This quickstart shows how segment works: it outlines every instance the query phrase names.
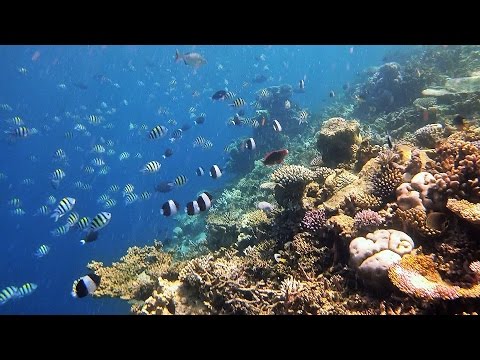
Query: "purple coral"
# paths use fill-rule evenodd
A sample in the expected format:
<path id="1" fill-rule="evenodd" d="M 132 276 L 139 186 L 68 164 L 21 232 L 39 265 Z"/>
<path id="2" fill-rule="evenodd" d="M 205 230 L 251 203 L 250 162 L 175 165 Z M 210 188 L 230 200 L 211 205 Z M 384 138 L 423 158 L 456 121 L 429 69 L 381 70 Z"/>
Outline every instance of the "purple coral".
<path id="1" fill-rule="evenodd" d="M 357 229 L 360 230 L 372 231 L 376 229 L 380 226 L 385 222 L 385 218 L 380 215 L 376 212 L 369 209 L 367 210 L 362 210 L 355 215 L 354 220 L 354 224 Z"/>
<path id="2" fill-rule="evenodd" d="M 327 222 L 326 214 L 324 209 L 314 209 L 316 210 L 307 211 L 304 216 L 301 224 L 303 229 L 312 233 L 318 233 L 326 227 L 326 220 Z"/>

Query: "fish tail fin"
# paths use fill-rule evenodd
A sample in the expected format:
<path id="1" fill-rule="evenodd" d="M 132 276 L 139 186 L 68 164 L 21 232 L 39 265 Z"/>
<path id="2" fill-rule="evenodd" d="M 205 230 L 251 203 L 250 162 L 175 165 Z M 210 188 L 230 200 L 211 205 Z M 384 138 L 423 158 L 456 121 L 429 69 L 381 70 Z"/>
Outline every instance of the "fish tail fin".
<path id="1" fill-rule="evenodd" d="M 180 61 L 183 57 L 183 55 L 177 50 L 179 49 L 176 49 L 175 58 L 175 62 L 176 62 Z"/>
<path id="2" fill-rule="evenodd" d="M 54 221 L 57 222 L 59 218 L 59 213 L 57 212 L 55 212 L 49 217 L 54 218 Z"/>

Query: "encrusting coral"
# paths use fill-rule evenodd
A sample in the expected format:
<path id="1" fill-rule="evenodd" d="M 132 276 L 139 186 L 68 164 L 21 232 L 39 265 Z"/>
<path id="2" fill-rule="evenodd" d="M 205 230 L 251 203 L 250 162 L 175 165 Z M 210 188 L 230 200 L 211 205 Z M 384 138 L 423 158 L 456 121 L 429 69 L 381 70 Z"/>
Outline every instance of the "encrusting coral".
<path id="1" fill-rule="evenodd" d="M 405 255 L 398 263 L 393 265 L 388 271 L 388 276 L 394 285 L 403 292 L 417 298 L 425 300 L 451 300 L 462 297 L 469 298 L 478 298 L 480 295 L 480 283 L 468 288 L 464 288 L 446 283 L 435 268 L 435 264 L 430 257 L 423 255 Z M 477 261 L 470 264 L 470 269 L 480 280 L 480 262 Z"/>

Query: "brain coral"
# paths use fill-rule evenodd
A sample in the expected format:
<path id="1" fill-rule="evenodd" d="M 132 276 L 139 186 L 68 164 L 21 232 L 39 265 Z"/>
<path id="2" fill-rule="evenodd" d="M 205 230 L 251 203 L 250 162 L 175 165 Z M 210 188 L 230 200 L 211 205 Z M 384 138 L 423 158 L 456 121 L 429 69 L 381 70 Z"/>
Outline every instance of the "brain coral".
<path id="1" fill-rule="evenodd" d="M 387 278 L 387 271 L 389 267 L 400 260 L 402 256 L 411 252 L 414 247 L 414 243 L 410 236 L 398 230 L 389 229 L 387 230 L 377 230 L 373 233 L 369 233 L 364 237 L 358 237 L 352 240 L 349 246 L 350 258 L 350 264 L 354 267 L 365 282 L 372 287 L 379 289 L 385 285 Z"/>

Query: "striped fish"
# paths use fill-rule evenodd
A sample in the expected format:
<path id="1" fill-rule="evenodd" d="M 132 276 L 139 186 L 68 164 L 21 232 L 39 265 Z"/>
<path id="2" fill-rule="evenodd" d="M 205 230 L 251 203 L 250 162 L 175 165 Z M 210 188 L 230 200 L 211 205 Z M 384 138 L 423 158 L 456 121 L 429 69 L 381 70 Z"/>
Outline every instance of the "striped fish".
<path id="1" fill-rule="evenodd" d="M 89 174 L 93 174 L 95 171 L 96 170 L 92 167 L 88 165 L 84 167 L 83 170 L 85 173 Z"/>
<path id="2" fill-rule="evenodd" d="M 142 159 L 143 157 L 141 153 L 137 152 L 134 157 L 138 159 Z"/>
<path id="3" fill-rule="evenodd" d="M 69 231 L 70 227 L 66 225 L 62 225 L 55 229 L 50 232 L 52 235 L 57 237 L 63 235 L 64 235 Z"/>
<path id="4" fill-rule="evenodd" d="M 147 200 L 151 198 L 152 194 L 152 193 L 148 191 L 145 191 L 141 193 L 140 198 L 143 200 Z"/>
<path id="5" fill-rule="evenodd" d="M 148 137 L 151 139 L 157 139 L 162 137 L 165 136 L 168 130 L 165 126 L 161 125 L 157 125 L 150 131 Z"/>
<path id="6" fill-rule="evenodd" d="M 13 286 L 8 286 L 0 292 L 0 305 L 2 305 L 6 303 L 6 302 L 19 296 L 18 289 L 17 287 Z"/>
<path id="7" fill-rule="evenodd" d="M 186 184 L 188 182 L 188 178 L 184 175 L 180 175 L 175 178 L 174 182 L 177 186 L 181 186 Z"/>
<path id="8" fill-rule="evenodd" d="M 37 288 L 38 287 L 37 284 L 33 283 L 26 283 L 19 287 L 18 290 L 19 297 L 23 297 L 27 295 L 31 295 Z"/>
<path id="9" fill-rule="evenodd" d="M 200 136 L 196 137 L 193 143 L 193 147 L 199 146 L 203 146 L 201 145 L 203 144 L 207 141 L 203 136 Z"/>
<path id="10" fill-rule="evenodd" d="M 266 97 L 270 96 L 270 94 L 268 90 L 264 88 L 265 89 L 260 90 L 260 97 Z"/>
<path id="11" fill-rule="evenodd" d="M 9 105 L 5 103 L 6 104 L 0 104 L 0 109 L 6 111 L 11 111 L 13 110 L 10 105 Z"/>
<path id="12" fill-rule="evenodd" d="M 102 116 L 94 115 L 89 115 L 88 118 L 88 122 L 93 125 L 99 125 L 103 121 L 103 117 Z"/>
<path id="13" fill-rule="evenodd" d="M 123 197 L 124 197 L 128 194 L 133 192 L 134 190 L 134 185 L 133 185 L 129 183 L 130 184 L 125 185 L 124 189 L 123 190 Z"/>
<path id="14" fill-rule="evenodd" d="M 56 169 L 51 175 L 51 179 L 56 181 L 60 181 L 61 180 L 66 176 L 65 172 L 61 169 Z"/>
<path id="15" fill-rule="evenodd" d="M 83 217 L 77 222 L 76 226 L 78 230 L 82 230 L 86 229 L 89 224 L 90 224 L 91 220 L 89 217 Z"/>
<path id="16" fill-rule="evenodd" d="M 9 212 L 13 215 L 18 216 L 22 216 L 26 214 L 26 213 L 23 209 L 19 208 L 17 208 L 12 210 Z"/>
<path id="17" fill-rule="evenodd" d="M 309 116 L 309 115 L 305 110 L 301 110 L 298 115 L 297 119 L 299 120 L 299 125 L 303 123 L 306 123 Z"/>
<path id="18" fill-rule="evenodd" d="M 46 205 L 52 205 L 56 203 L 56 198 L 52 195 L 50 195 L 47 199 L 46 203 L 48 204 Z"/>
<path id="19" fill-rule="evenodd" d="M 68 131 L 64 133 L 64 137 L 69 140 L 74 138 L 74 134 L 73 131 Z"/>
<path id="20" fill-rule="evenodd" d="M 53 158 L 57 160 L 62 160 L 66 158 L 67 156 L 63 150 L 64 149 L 59 149 L 53 153 Z"/>
<path id="21" fill-rule="evenodd" d="M 90 224 L 89 229 L 91 231 L 97 231 L 103 228 L 107 225 L 108 225 L 111 219 L 111 213 L 107 212 L 100 212 L 93 218 Z"/>
<path id="22" fill-rule="evenodd" d="M 105 166 L 101 168 L 98 173 L 100 175 L 106 175 L 110 172 L 110 168 L 109 166 Z"/>
<path id="23" fill-rule="evenodd" d="M 68 217 L 65 225 L 69 226 L 70 227 L 74 226 L 79 220 L 79 214 L 76 212 L 71 212 Z"/>
<path id="24" fill-rule="evenodd" d="M 24 125 L 24 122 L 22 118 L 18 116 L 16 116 L 14 117 L 10 119 L 9 118 L 9 122 L 15 125 L 19 126 Z"/>
<path id="25" fill-rule="evenodd" d="M 67 213 L 72 210 L 75 204 L 76 200 L 75 198 L 68 197 L 64 197 L 59 203 L 57 207 L 53 212 L 51 216 L 51 217 L 55 219 L 55 223 L 59 218 L 63 216 Z"/>
<path id="26" fill-rule="evenodd" d="M 43 244 L 35 251 L 34 255 L 38 258 L 40 258 L 47 255 L 49 253 L 50 249 L 51 248 L 47 245 Z"/>
<path id="27" fill-rule="evenodd" d="M 229 100 L 234 98 L 235 96 L 236 98 L 236 93 L 230 91 L 226 93 L 224 97 L 225 99 Z"/>
<path id="28" fill-rule="evenodd" d="M 95 145 L 94 145 L 91 152 L 100 153 L 98 154 L 102 153 L 105 153 L 105 147 L 103 145 L 97 144 Z"/>
<path id="29" fill-rule="evenodd" d="M 115 206 L 116 206 L 117 202 L 115 199 L 111 199 L 111 198 L 106 201 L 105 202 L 103 206 L 104 209 L 109 209 Z"/>
<path id="30" fill-rule="evenodd" d="M 21 207 L 22 203 L 20 199 L 18 198 L 11 198 L 13 199 L 9 200 L 8 205 L 12 206 L 13 207 L 17 207 L 15 208 Z"/>
<path id="31" fill-rule="evenodd" d="M 83 190 L 92 190 L 92 185 L 90 184 L 86 184 L 80 181 L 76 181 L 74 184 L 75 188 Z"/>
<path id="32" fill-rule="evenodd" d="M 120 189 L 118 185 L 114 184 L 112 185 L 108 188 L 107 192 L 111 193 L 112 192 L 118 192 Z"/>
<path id="33" fill-rule="evenodd" d="M 34 214 L 34 216 L 43 215 L 47 215 L 50 211 L 49 207 L 46 205 L 44 205 L 37 209 L 37 210 Z"/>
<path id="34" fill-rule="evenodd" d="M 35 183 L 35 181 L 34 180 L 30 178 L 25 178 L 27 179 L 23 179 L 21 182 L 22 185 L 34 185 Z"/>
<path id="35" fill-rule="evenodd" d="M 241 107 L 246 105 L 246 103 L 244 99 L 242 98 L 238 98 L 234 100 L 233 103 L 229 104 L 229 106 L 236 107 L 236 108 Z"/>
<path id="36" fill-rule="evenodd" d="M 125 151 L 126 152 L 122 152 L 119 157 L 119 160 L 122 161 L 129 158 L 130 157 L 130 153 Z"/>
<path id="37" fill-rule="evenodd" d="M 144 166 L 140 171 L 143 173 L 155 173 L 159 171 L 161 167 L 161 164 L 157 161 L 151 161 L 144 165 Z"/>
<path id="38" fill-rule="evenodd" d="M 175 129 L 177 130 L 173 131 L 172 136 L 169 140 L 172 142 L 179 139 L 183 136 L 183 130 L 181 129 Z"/>
<path id="39" fill-rule="evenodd" d="M 129 205 L 137 201 L 138 199 L 138 195 L 134 193 L 128 193 L 125 197 L 125 205 Z"/>
<path id="40" fill-rule="evenodd" d="M 28 128 L 24 126 L 21 126 L 11 130 L 5 131 L 5 133 L 12 135 L 10 136 L 19 137 L 27 137 L 30 133 Z"/>
<path id="41" fill-rule="evenodd" d="M 103 159 L 99 158 L 94 158 L 93 160 L 92 158 L 91 164 L 97 167 L 103 166 L 105 165 L 105 161 L 104 163 Z"/>
<path id="42" fill-rule="evenodd" d="M 106 153 L 108 156 L 112 156 L 116 154 L 115 150 L 113 149 L 108 149 Z"/>

